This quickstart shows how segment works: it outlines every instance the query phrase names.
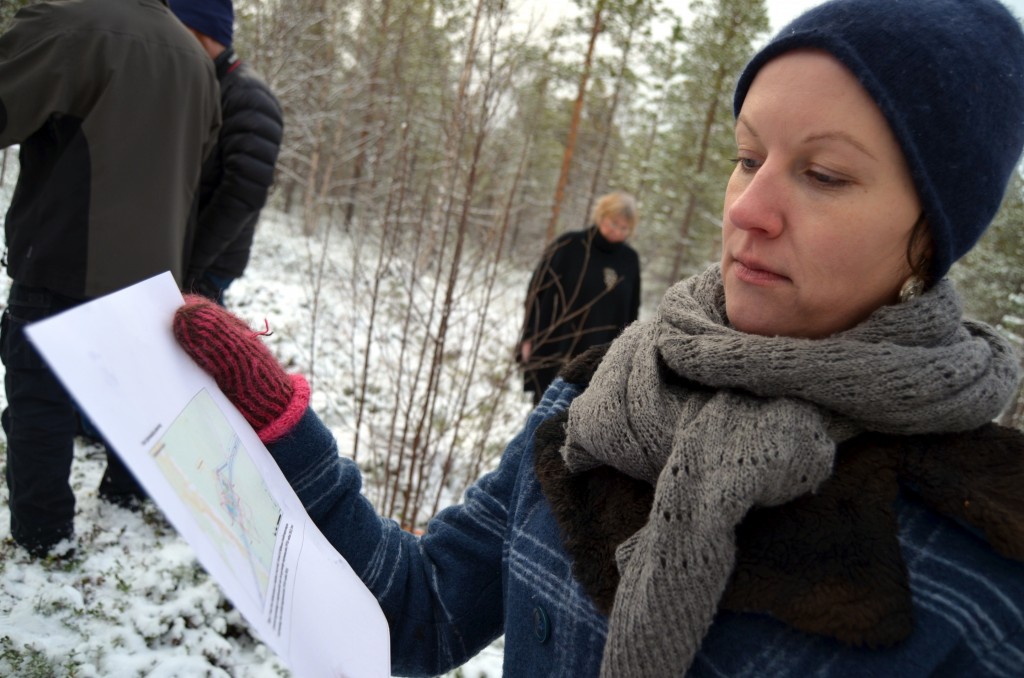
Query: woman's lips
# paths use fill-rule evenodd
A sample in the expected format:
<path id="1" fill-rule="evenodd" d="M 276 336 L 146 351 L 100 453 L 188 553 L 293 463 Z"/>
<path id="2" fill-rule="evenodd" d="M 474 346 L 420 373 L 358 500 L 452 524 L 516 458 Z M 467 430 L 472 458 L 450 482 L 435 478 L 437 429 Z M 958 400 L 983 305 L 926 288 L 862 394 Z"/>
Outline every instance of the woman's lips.
<path id="1" fill-rule="evenodd" d="M 764 268 L 756 262 L 751 261 L 745 262 L 738 259 L 734 259 L 734 271 L 737 277 L 742 281 L 757 285 L 766 285 L 790 281 L 787 277 Z"/>

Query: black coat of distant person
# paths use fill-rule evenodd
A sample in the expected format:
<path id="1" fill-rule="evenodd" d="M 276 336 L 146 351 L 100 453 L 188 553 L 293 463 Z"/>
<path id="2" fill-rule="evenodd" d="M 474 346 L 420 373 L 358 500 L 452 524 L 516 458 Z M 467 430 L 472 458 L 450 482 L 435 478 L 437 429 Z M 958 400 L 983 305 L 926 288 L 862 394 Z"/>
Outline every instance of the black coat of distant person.
<path id="1" fill-rule="evenodd" d="M 565 233 L 550 245 L 532 276 L 526 302 L 526 317 L 522 338 L 532 344 L 529 360 L 524 362 L 524 390 L 534 392 L 537 401 L 566 361 L 591 347 L 609 342 L 638 317 L 641 287 L 639 258 L 635 250 L 625 243 L 613 243 L 604 238 L 595 224 L 587 229 Z"/>

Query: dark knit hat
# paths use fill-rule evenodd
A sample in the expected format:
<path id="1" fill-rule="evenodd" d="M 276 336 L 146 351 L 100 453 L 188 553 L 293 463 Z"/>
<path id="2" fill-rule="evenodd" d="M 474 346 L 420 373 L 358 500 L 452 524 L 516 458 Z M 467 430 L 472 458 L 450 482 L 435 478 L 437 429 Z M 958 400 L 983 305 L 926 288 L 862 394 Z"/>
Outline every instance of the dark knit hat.
<path id="1" fill-rule="evenodd" d="M 737 117 L 750 85 L 761 66 L 781 54 L 799 48 L 824 49 L 846 66 L 859 80 L 884 114 L 907 160 L 934 241 L 931 273 L 936 281 L 945 275 L 951 265 L 973 247 L 998 211 L 1009 179 L 1024 149 L 1024 35 L 1020 22 L 997 0 L 833 0 L 808 11 L 780 31 L 748 64 L 738 80 L 733 109 Z"/>
<path id="2" fill-rule="evenodd" d="M 233 30 L 234 16 L 232 0 L 169 0 L 169 6 L 172 11 L 184 25 L 214 39 L 226 47 L 230 47 L 233 39 Z"/>

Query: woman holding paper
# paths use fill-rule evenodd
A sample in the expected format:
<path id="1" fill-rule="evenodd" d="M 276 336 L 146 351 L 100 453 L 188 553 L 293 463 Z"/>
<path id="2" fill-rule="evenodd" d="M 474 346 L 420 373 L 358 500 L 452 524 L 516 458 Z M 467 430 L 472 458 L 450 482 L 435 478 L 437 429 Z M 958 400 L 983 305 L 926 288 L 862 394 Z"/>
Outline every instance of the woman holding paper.
<path id="1" fill-rule="evenodd" d="M 245 324 L 214 305 L 191 298 L 174 319 L 177 338 L 258 430 L 313 519 L 377 598 L 391 625 L 393 672 L 428 676 L 455 668 L 504 633 L 506 676 L 827 675 L 1018 675 L 1024 663 L 1024 435 L 992 424 L 1016 388 L 1019 357 L 993 329 L 962 318 L 959 296 L 944 275 L 988 227 L 1024 146 L 1024 35 L 1017 20 L 996 0 L 835 0 L 803 14 L 751 59 L 736 88 L 736 165 L 725 194 L 721 263 L 669 289 L 652 321 L 635 323 L 605 349 L 593 349 L 567 366 L 506 450 L 499 467 L 468 490 L 464 502 L 436 515 L 421 538 L 378 516 L 360 493 L 361 475 L 309 408 L 304 379 L 286 374 Z"/>

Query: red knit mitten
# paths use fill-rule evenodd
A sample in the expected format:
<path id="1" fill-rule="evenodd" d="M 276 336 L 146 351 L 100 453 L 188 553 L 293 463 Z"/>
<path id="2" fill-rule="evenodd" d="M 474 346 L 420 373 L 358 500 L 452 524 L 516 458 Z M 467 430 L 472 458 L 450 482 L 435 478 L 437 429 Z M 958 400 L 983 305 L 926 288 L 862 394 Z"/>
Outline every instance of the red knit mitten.
<path id="1" fill-rule="evenodd" d="M 269 443 L 282 437 L 292 430 L 301 418 L 309 402 L 310 390 L 304 376 L 286 374 L 275 358 L 258 337 L 260 333 L 252 331 L 243 321 L 215 303 L 199 295 L 185 295 L 185 304 L 176 311 L 173 321 L 175 339 L 200 367 L 213 377 L 219 387 L 255 430 L 263 443 Z"/>

